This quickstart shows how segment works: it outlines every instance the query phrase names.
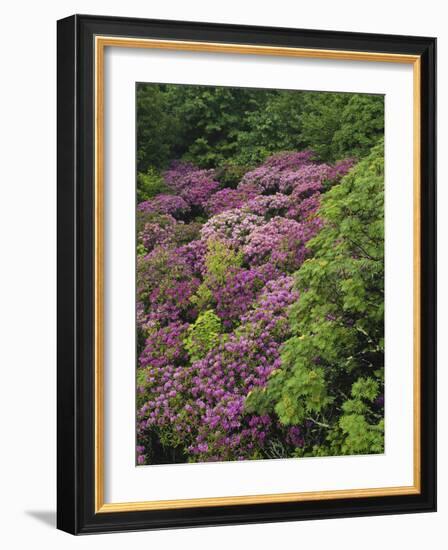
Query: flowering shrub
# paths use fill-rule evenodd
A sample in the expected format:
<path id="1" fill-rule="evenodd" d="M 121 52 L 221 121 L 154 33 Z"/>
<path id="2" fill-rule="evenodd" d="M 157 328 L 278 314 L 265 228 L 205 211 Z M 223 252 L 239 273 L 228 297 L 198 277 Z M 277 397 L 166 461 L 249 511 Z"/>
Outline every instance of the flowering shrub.
<path id="1" fill-rule="evenodd" d="M 312 151 L 302 151 L 304 152 L 283 153 L 277 154 L 270 157 L 259 167 L 245 174 L 241 181 L 242 186 L 249 184 L 256 185 L 260 192 L 271 193 L 280 190 L 280 180 L 286 178 L 303 166 L 311 164 L 315 155 Z"/>
<path id="2" fill-rule="evenodd" d="M 141 368 L 150 365 L 156 368 L 164 367 L 171 363 L 178 364 L 185 360 L 187 356 L 183 345 L 183 341 L 188 325 L 177 321 L 170 323 L 166 326 L 159 328 L 155 322 L 152 327 L 146 329 L 148 333 L 144 348 L 139 358 L 139 363 Z"/>
<path id="3" fill-rule="evenodd" d="M 320 204 L 320 192 L 318 192 L 302 200 L 292 200 L 291 205 L 288 209 L 286 214 L 288 218 L 292 218 L 301 221 L 310 221 L 317 212 L 319 208 Z"/>
<path id="4" fill-rule="evenodd" d="M 241 207 L 251 198 L 256 197 L 258 193 L 257 188 L 253 185 L 247 185 L 239 189 L 224 188 L 213 194 L 208 200 L 206 204 L 206 210 L 209 215 L 215 215 L 225 211 Z"/>
<path id="5" fill-rule="evenodd" d="M 263 217 L 248 213 L 243 208 L 230 210 L 212 217 L 203 227 L 201 231 L 201 238 L 206 241 L 211 240 L 224 242 L 229 246 L 237 249 L 246 243 L 252 231 L 257 227 L 263 225 L 264 221 Z"/>
<path id="6" fill-rule="evenodd" d="M 240 186 L 254 185 L 264 194 L 269 194 L 279 191 L 286 194 L 294 192 L 300 197 L 304 198 L 322 190 L 326 182 L 335 182 L 348 172 L 355 162 L 351 159 L 347 159 L 333 166 L 326 164 L 318 164 L 312 161 L 315 155 L 311 150 L 298 153 L 285 153 L 274 155 L 259 167 L 246 174 L 242 180 Z"/>
<path id="7" fill-rule="evenodd" d="M 138 240 L 143 246 L 146 252 L 151 252 L 156 246 L 165 244 L 173 240 L 175 233 L 176 220 L 170 216 L 163 216 L 165 223 L 150 222 L 146 223 L 141 231 L 138 235 Z M 172 221 L 169 220 L 170 217 Z"/>
<path id="8" fill-rule="evenodd" d="M 171 168 L 164 173 L 164 179 L 169 188 L 191 206 L 204 207 L 211 195 L 217 191 L 219 187 L 219 183 L 214 180 L 214 171 L 199 169 L 191 164 L 187 163 L 176 162 L 172 164 Z"/>
<path id="9" fill-rule="evenodd" d="M 206 269 L 205 260 L 206 262 L 206 256 L 208 249 L 207 243 L 200 239 L 196 239 L 176 249 L 175 252 L 179 260 L 194 277 L 201 277 L 204 273 Z"/>
<path id="10" fill-rule="evenodd" d="M 263 391 L 279 378 L 283 367 L 283 345 L 292 339 L 290 311 L 299 301 L 294 275 L 310 254 L 308 243 L 324 226 L 319 214 L 322 194 L 350 170 L 353 161 L 347 160 L 333 166 L 316 163 L 313 151 L 280 153 L 269 157 L 261 166 L 244 174 L 236 188 L 220 187 L 213 170 L 205 170 L 184 162 L 175 162 L 163 175 L 166 191 L 138 205 L 137 314 L 138 344 L 137 404 L 137 464 L 155 463 L 170 452 L 171 461 L 204 461 L 286 457 L 302 451 L 313 428 L 305 417 L 285 424 L 270 400 L 263 409 Z"/>
<path id="11" fill-rule="evenodd" d="M 247 314 L 238 330 L 208 352 L 204 358 L 193 362 L 191 366 L 177 367 L 171 364 L 159 368 L 151 367 L 145 371 L 144 383 L 139 388 L 140 393 L 145 395 L 144 405 L 138 411 L 138 429 L 143 432 L 150 427 L 158 430 L 162 439 L 178 445 L 188 445 L 186 450 L 190 455 L 190 460 L 223 460 L 261 457 L 263 448 L 268 445 L 269 437 L 278 428 L 274 418 L 267 415 L 246 415 L 244 411 L 245 396 L 256 387 L 263 387 L 271 373 L 280 366 L 279 345 L 288 333 L 287 307 L 297 299 L 297 293 L 292 290 L 293 278 L 284 276 L 267 284 L 259 300 Z"/>
<path id="12" fill-rule="evenodd" d="M 307 443 L 294 452 L 298 456 L 335 455 L 384 452 L 384 172 L 383 144 L 378 144 L 339 185 L 332 188 L 322 198 L 319 213 L 322 218 L 321 229 L 308 245 L 313 254 L 295 274 L 296 286 L 301 292 L 300 298 L 291 308 L 289 326 L 292 334 L 283 345 L 281 355 L 282 367 L 275 377 L 271 377 L 262 392 L 257 389 L 246 399 L 246 410 L 251 413 L 277 414 L 282 425 L 301 425 Z"/>
<path id="13" fill-rule="evenodd" d="M 138 205 L 137 209 L 142 212 L 149 213 L 169 214 L 174 216 L 180 218 L 188 212 L 189 207 L 185 200 L 180 196 L 164 194 L 161 194 L 149 200 L 143 202 Z"/>
<path id="14" fill-rule="evenodd" d="M 294 220 L 281 217 L 276 217 L 252 231 L 244 247 L 244 251 L 246 262 L 251 265 L 260 265 L 269 262 L 286 272 L 293 272 L 299 267 L 306 257 L 307 250 L 305 246 L 308 235 L 304 230 L 303 225 Z"/>
<path id="15" fill-rule="evenodd" d="M 229 272 L 224 284 L 218 286 L 214 289 L 213 296 L 216 303 L 216 312 L 223 322 L 224 327 L 229 328 L 233 327 L 238 324 L 242 315 L 249 309 L 264 286 L 266 282 L 279 276 L 279 271 L 275 269 L 273 265 L 265 264 L 264 266 L 247 269 L 236 269 Z"/>
<path id="16" fill-rule="evenodd" d="M 142 321 L 142 326 L 150 321 L 162 325 L 182 319 L 189 320 L 194 314 L 190 300 L 200 283 L 186 257 L 177 253 L 177 249 L 163 246 L 155 248 L 151 253 L 137 258 L 137 301 L 141 303 L 139 317 Z"/>
<path id="17" fill-rule="evenodd" d="M 267 218 L 284 215 L 292 203 L 291 197 L 281 193 L 277 193 L 272 195 L 260 195 L 248 201 L 245 206 L 245 209 L 254 214 Z"/>

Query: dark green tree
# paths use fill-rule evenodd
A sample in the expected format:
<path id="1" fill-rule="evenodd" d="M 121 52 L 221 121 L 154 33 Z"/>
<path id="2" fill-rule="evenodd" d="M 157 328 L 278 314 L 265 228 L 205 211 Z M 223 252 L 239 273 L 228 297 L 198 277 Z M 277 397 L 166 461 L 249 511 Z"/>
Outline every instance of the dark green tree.
<path id="1" fill-rule="evenodd" d="M 343 110 L 339 128 L 336 131 L 332 141 L 334 150 L 333 156 L 338 159 L 349 157 L 362 158 L 369 152 L 372 147 L 384 134 L 384 97 L 380 96 L 359 94 L 350 94 L 350 98 Z"/>
<path id="2" fill-rule="evenodd" d="M 248 113 L 263 109 L 269 96 L 276 92 L 238 88 L 198 86 L 176 86 L 172 85 L 167 87 L 167 103 L 172 115 L 179 122 L 179 134 L 175 149 L 176 155 L 193 162 L 202 167 L 216 167 L 234 156 L 238 151 L 238 134 L 248 128 Z"/>
<path id="3" fill-rule="evenodd" d="M 279 91 L 270 95 L 264 109 L 260 109 L 250 112 L 247 117 L 248 128 L 238 134 L 238 152 L 235 159 L 236 164 L 253 165 L 260 163 L 268 156 L 278 151 L 291 150 L 300 150 L 308 145 L 303 141 L 301 133 L 301 119 L 304 103 L 304 93 L 299 91 Z"/>
<path id="4" fill-rule="evenodd" d="M 234 185 L 240 174 L 239 166 L 250 167 L 262 162 L 267 156 L 280 151 L 307 149 L 314 149 L 324 161 L 333 162 L 349 156 L 363 158 L 384 132 L 384 97 L 361 94 L 311 92 L 288 90 L 268 90 L 222 87 L 151 84 L 139 84 L 137 91 L 137 150 L 138 172 L 145 173 L 153 168 L 160 170 L 166 167 L 172 159 L 182 158 L 203 167 L 221 168 L 223 179 Z"/>
<path id="5" fill-rule="evenodd" d="M 159 169 L 164 168 L 172 157 L 173 146 L 176 140 L 179 129 L 175 119 L 169 112 L 163 86 L 151 84 L 138 84 L 137 89 L 137 111 L 136 115 L 137 131 L 137 171 L 144 174 L 150 169 Z"/>
<path id="6" fill-rule="evenodd" d="M 359 94 L 305 92 L 303 96 L 303 112 L 301 118 L 301 140 L 307 147 L 316 151 L 322 160 L 332 162 L 349 157 L 361 158 L 367 154 L 384 133 L 384 101 L 383 96 L 378 96 Z"/>

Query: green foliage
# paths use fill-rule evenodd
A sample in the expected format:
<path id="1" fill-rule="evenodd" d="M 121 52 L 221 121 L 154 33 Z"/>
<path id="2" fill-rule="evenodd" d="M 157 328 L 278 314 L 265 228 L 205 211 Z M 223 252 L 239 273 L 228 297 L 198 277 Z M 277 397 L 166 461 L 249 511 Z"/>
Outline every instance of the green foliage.
<path id="1" fill-rule="evenodd" d="M 384 97 L 371 95 L 357 94 L 350 94 L 350 98 L 342 113 L 340 124 L 340 128 L 336 130 L 333 140 L 333 158 L 338 159 L 348 157 L 361 158 L 365 156 L 384 134 Z"/>
<path id="2" fill-rule="evenodd" d="M 285 370 L 276 370 L 270 380 L 267 392 L 262 390 L 253 392 L 247 397 L 245 405 L 247 412 L 260 412 L 265 413 L 269 411 L 272 399 L 277 400 L 274 409 L 281 423 L 285 425 L 295 425 L 304 422 L 306 418 L 315 413 L 320 413 L 324 407 L 332 401 L 327 392 L 323 370 L 318 368 L 299 371 L 294 377 L 285 376 Z"/>
<path id="3" fill-rule="evenodd" d="M 308 92 L 289 90 L 269 90 L 200 86 L 139 84 L 137 90 L 137 150 L 138 172 L 144 174 L 152 167 L 158 170 L 165 168 L 171 159 L 180 158 L 191 161 L 199 166 L 217 168 L 222 177 L 221 182 L 225 185 L 235 186 L 238 180 L 238 167 L 251 167 L 263 161 L 268 155 L 285 150 L 314 149 L 324 161 L 333 161 L 352 156 L 358 158 L 364 157 L 384 132 L 384 97 L 363 94 Z"/>
<path id="4" fill-rule="evenodd" d="M 363 158 L 381 137 L 384 133 L 384 101 L 383 96 L 378 96 L 359 94 L 335 93 L 322 94 L 314 93 L 305 93 L 303 111 L 301 118 L 301 139 L 304 144 L 318 153 L 322 160 L 332 162 L 348 157 Z"/>
<path id="5" fill-rule="evenodd" d="M 150 84 L 139 84 L 137 87 L 137 135 L 137 173 L 146 173 L 150 167 L 154 167 L 158 169 L 164 168 L 171 157 L 172 149 L 174 145 L 178 131 L 178 125 L 176 119 L 171 116 L 167 108 L 163 86 Z"/>
<path id="6" fill-rule="evenodd" d="M 149 166 L 146 172 L 137 174 L 137 202 L 139 203 L 150 199 L 161 193 L 169 193 L 169 190 L 159 172 L 153 166 Z"/>
<path id="7" fill-rule="evenodd" d="M 383 144 L 381 143 L 340 182 L 325 194 L 319 214 L 324 220 L 324 227 L 309 244 L 314 256 L 306 261 L 296 274 L 296 282 L 300 295 L 299 301 L 292 306 L 290 318 L 292 336 L 283 346 L 281 369 L 274 371 L 265 390 L 252 392 L 245 402 L 248 410 L 266 413 L 275 411 L 284 425 L 310 422 L 305 448 L 299 451 L 300 455 L 367 453 L 381 452 L 383 448 L 383 424 L 382 401 L 377 399 L 383 391 L 384 331 L 383 323 L 384 307 L 384 232 L 383 213 L 384 191 Z"/>
<path id="8" fill-rule="evenodd" d="M 209 240 L 207 244 L 208 249 L 205 260 L 206 271 L 203 281 L 198 288 L 194 296 L 191 297 L 191 302 L 201 310 L 205 309 L 211 305 L 213 293 L 212 289 L 218 286 L 223 286 L 231 269 L 241 266 L 243 261 L 243 256 L 242 252 L 236 252 L 230 248 L 223 242 L 216 240 Z"/>
<path id="9" fill-rule="evenodd" d="M 375 399 L 378 395 L 379 384 L 377 379 L 369 378 L 360 378 L 352 385 L 352 394 L 355 399 L 360 400 L 365 399 L 371 402 Z"/>
<path id="10" fill-rule="evenodd" d="M 248 129 L 239 133 L 237 138 L 238 152 L 234 162 L 241 164 L 254 165 L 263 161 L 267 156 L 282 150 L 298 150 L 307 146 L 303 141 L 301 134 L 301 120 L 304 104 L 304 97 L 306 93 L 298 91 L 278 91 L 270 97 L 264 109 L 251 112 L 247 115 Z"/>
<path id="11" fill-rule="evenodd" d="M 204 310 L 212 304 L 213 294 L 210 288 L 206 282 L 202 282 L 199 286 L 196 292 L 190 299 L 191 303 L 195 305 L 200 311 Z"/>
<path id="12" fill-rule="evenodd" d="M 222 324 L 220 318 L 215 314 L 213 310 L 207 310 L 199 315 L 195 322 L 189 326 L 186 337 L 184 340 L 184 345 L 189 354 L 191 361 L 195 361 L 203 358 L 208 352 L 219 344 L 221 338 L 222 328 Z"/>
<path id="13" fill-rule="evenodd" d="M 343 434 L 343 442 L 341 448 L 341 454 L 362 454 L 382 453 L 384 449 L 384 419 L 382 419 L 376 424 L 370 424 L 363 415 L 351 414 L 353 415 L 343 415 L 340 420 L 340 424 Z"/>
<path id="14" fill-rule="evenodd" d="M 203 167 L 215 167 L 223 164 L 226 160 L 234 157 L 238 151 L 238 145 L 237 140 L 239 133 L 248 127 L 247 116 L 251 111 L 258 111 L 263 108 L 268 98 L 273 92 L 267 91 L 236 88 L 197 86 L 170 86 L 168 90 L 168 102 L 174 115 L 181 123 L 179 146 L 178 150 L 183 156 L 185 160 L 191 161 Z"/>
<path id="15" fill-rule="evenodd" d="M 226 243 L 218 240 L 208 240 L 208 250 L 205 261 L 207 272 L 206 279 L 212 280 L 221 286 L 225 283 L 230 269 L 240 267 L 243 261 L 243 254 L 241 250 L 237 252 L 229 247 Z"/>
<path id="16" fill-rule="evenodd" d="M 339 427 L 342 432 L 342 451 L 344 454 L 377 453 L 382 452 L 384 447 L 384 419 L 382 414 L 376 414 L 372 411 L 370 406 L 378 396 L 379 392 L 379 379 L 369 377 L 367 378 L 360 378 L 353 384 L 351 393 L 353 398 L 345 401 L 342 406 L 343 413 L 339 420 Z"/>
<path id="17" fill-rule="evenodd" d="M 303 96 L 304 105 L 303 112 L 301 119 L 301 129 L 302 139 L 320 156 L 322 160 L 329 161 L 335 160 L 335 149 L 333 141 L 335 135 L 339 128 L 343 111 L 349 99 L 349 94 L 335 93 L 322 94 L 308 93 Z"/>

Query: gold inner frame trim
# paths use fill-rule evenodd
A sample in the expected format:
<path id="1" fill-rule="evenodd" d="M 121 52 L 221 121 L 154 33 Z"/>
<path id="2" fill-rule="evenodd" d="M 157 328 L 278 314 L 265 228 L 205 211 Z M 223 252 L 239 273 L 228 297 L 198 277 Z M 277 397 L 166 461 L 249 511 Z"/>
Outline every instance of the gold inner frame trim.
<path id="1" fill-rule="evenodd" d="M 292 502 L 419 494 L 421 490 L 421 385 L 420 381 L 421 365 L 420 319 L 421 311 L 420 281 L 421 277 L 421 131 L 421 56 L 384 53 L 281 47 L 189 41 L 125 38 L 109 36 L 96 36 L 94 45 L 95 65 L 95 249 L 95 272 L 94 283 L 95 303 L 94 378 L 95 418 L 94 425 L 95 451 L 94 482 L 95 490 L 94 503 L 95 513 L 122 512 L 270 503 Z M 413 248 L 414 254 L 413 277 L 413 333 L 414 337 L 413 348 L 413 485 L 407 486 L 302 492 L 169 500 L 110 503 L 104 503 L 104 52 L 106 47 L 147 48 L 168 50 L 261 55 L 322 59 L 398 63 L 413 64 Z"/>

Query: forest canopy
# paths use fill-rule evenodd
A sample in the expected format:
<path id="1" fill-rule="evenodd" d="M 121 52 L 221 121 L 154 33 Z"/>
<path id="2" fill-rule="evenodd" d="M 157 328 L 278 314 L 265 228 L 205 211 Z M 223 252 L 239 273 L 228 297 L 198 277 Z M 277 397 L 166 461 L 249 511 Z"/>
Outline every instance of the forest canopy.
<path id="1" fill-rule="evenodd" d="M 226 166 L 254 166 L 279 151 L 311 149 L 317 153 L 323 162 L 333 162 L 349 157 L 362 158 L 384 133 L 384 105 L 383 96 L 377 95 L 314 92 L 195 86 L 139 84 L 137 90 L 137 160 L 139 173 L 145 173 L 150 169 L 163 170 L 174 159 L 183 159 L 203 168 L 222 168 Z"/>

